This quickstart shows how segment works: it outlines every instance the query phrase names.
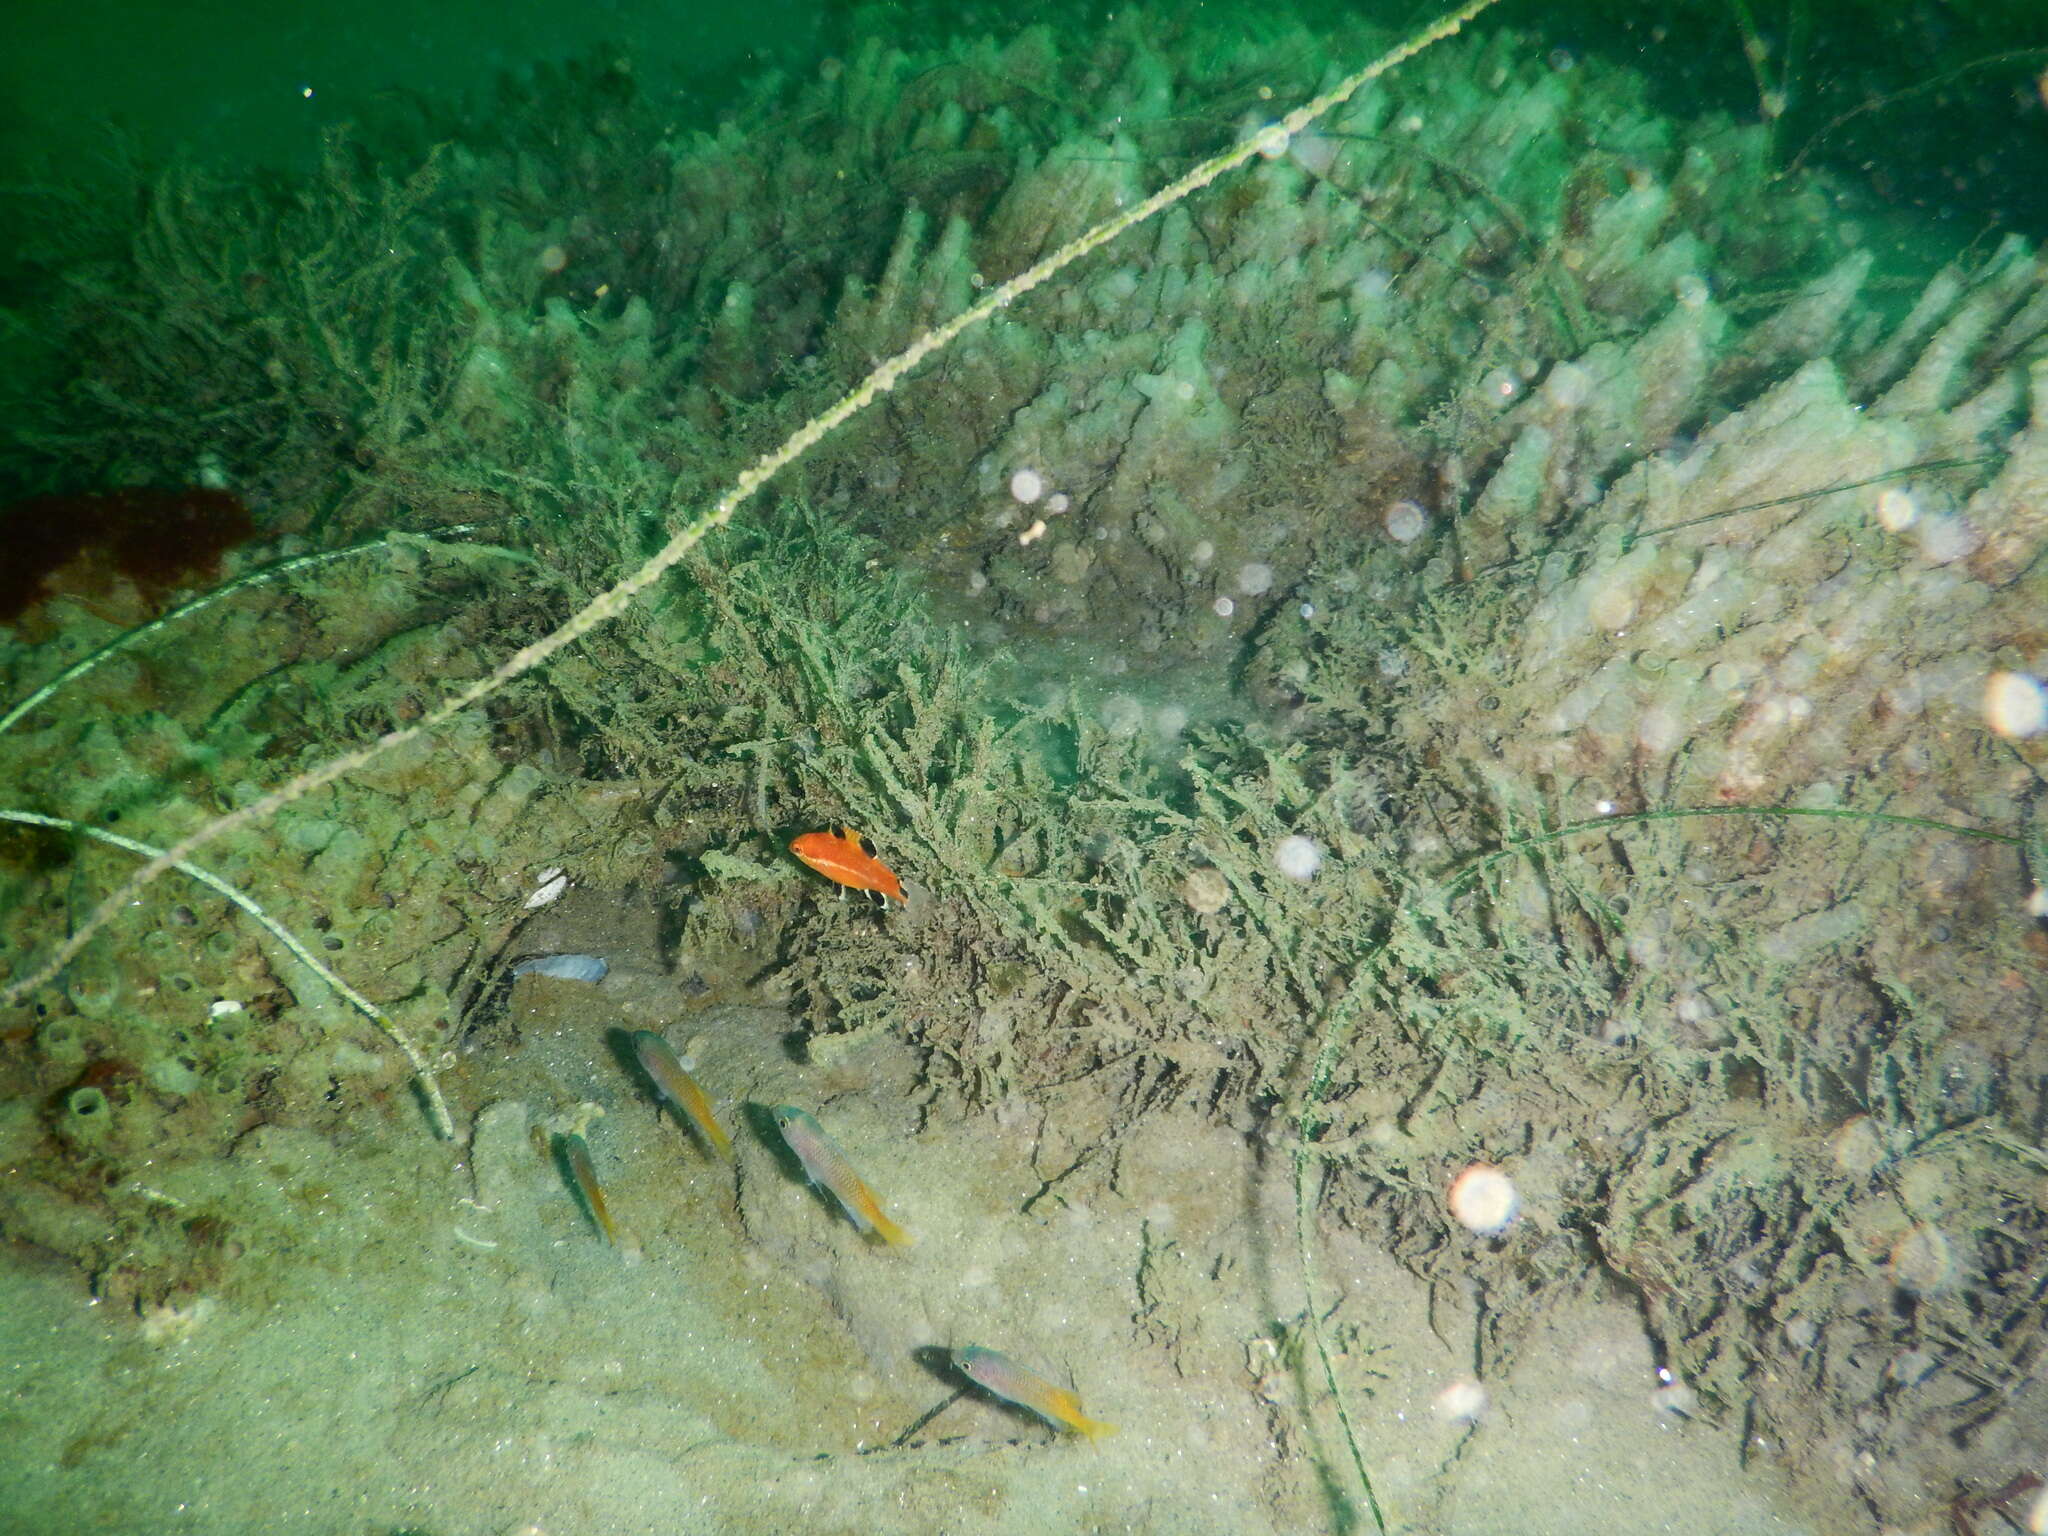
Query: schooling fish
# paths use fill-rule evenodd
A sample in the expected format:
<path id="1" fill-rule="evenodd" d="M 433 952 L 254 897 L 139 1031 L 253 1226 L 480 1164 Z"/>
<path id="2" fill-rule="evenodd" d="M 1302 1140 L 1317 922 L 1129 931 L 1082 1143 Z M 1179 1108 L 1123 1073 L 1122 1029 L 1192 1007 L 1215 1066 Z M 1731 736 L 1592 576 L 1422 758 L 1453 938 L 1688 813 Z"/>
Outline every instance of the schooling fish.
<path id="1" fill-rule="evenodd" d="M 899 878 L 877 858 L 874 843 L 846 828 L 804 833 L 791 841 L 789 850 L 803 863 L 838 884 L 901 903 L 906 899 Z"/>
<path id="2" fill-rule="evenodd" d="M 569 1133 L 558 1136 L 558 1146 L 571 1174 L 579 1195 L 603 1231 L 609 1244 L 615 1248 L 619 1246 L 618 1233 L 590 1158 L 587 1146 L 580 1134 Z"/>
<path id="3" fill-rule="evenodd" d="M 1035 1371 L 998 1352 L 974 1345 L 952 1351 L 956 1367 L 980 1388 L 1038 1415 L 1056 1428 L 1078 1433 L 1092 1440 L 1115 1432 L 1117 1426 L 1084 1416 L 1077 1392 L 1058 1386 Z"/>
<path id="4" fill-rule="evenodd" d="M 828 1137 L 814 1117 L 800 1109 L 786 1105 L 773 1107 L 771 1113 L 784 1139 L 813 1183 L 831 1192 L 860 1231 L 877 1233 L 889 1246 L 910 1245 L 915 1238 L 884 1214 L 874 1193 L 855 1172 L 842 1152 Z"/>
<path id="5" fill-rule="evenodd" d="M 639 1063 L 678 1117 L 687 1120 L 703 1140 L 720 1156 L 729 1160 L 732 1154 L 730 1138 L 717 1119 L 710 1101 L 701 1086 L 684 1067 L 666 1040 L 654 1031 L 641 1030 L 634 1033 L 632 1039 Z"/>

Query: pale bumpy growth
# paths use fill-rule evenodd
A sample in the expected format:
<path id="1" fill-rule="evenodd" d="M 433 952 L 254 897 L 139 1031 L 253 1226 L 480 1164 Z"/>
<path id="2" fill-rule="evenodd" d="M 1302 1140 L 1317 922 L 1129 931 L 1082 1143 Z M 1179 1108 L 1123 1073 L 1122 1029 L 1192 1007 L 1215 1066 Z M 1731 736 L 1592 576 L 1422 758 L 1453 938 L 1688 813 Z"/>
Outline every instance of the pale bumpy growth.
<path id="1" fill-rule="evenodd" d="M 1282 145 L 1381 75 L 1462 29 L 1495 0 L 1468 0 L 1343 81 L 1223 153 L 1206 160 L 1146 199 L 1090 230 L 986 294 L 980 301 L 920 337 L 909 348 L 878 366 L 857 387 L 747 469 L 717 502 L 684 525 L 654 556 L 547 635 L 516 651 L 486 676 L 458 691 L 414 724 L 389 732 L 298 776 L 272 792 L 205 825 L 146 863 L 76 927 L 39 968 L 5 986 L 0 1002 L 12 1002 L 54 977 L 99 930 L 159 876 L 225 834 L 257 824 L 285 806 L 444 724 L 623 611 L 777 474 L 888 391 L 923 361 L 1066 267 L 1249 160 Z"/>

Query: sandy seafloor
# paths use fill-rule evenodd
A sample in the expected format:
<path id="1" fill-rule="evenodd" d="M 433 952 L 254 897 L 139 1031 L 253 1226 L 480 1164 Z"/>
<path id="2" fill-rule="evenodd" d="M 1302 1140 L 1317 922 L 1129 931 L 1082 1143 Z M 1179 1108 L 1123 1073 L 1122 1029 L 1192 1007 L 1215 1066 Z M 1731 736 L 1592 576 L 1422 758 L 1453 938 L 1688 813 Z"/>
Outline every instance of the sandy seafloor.
<path id="1" fill-rule="evenodd" d="M 1302 1316 L 1288 1166 L 1239 1133 L 1178 1111 L 1149 1115 L 1097 1158 L 1104 1107 L 1077 1095 L 966 1118 L 931 1112 L 910 1053 L 881 1042 L 822 1068 L 791 1055 L 787 1015 L 768 1005 L 688 1010 L 655 961 L 617 949 L 601 984 L 522 979 L 511 998 L 520 1045 L 472 1053 L 451 1083 L 470 1141 L 453 1149 L 399 1112 L 340 1143 L 301 1131 L 259 1127 L 221 1168 L 175 1174 L 138 1196 L 258 1210 L 220 1291 L 140 1315 L 91 1302 L 81 1275 L 8 1256 L 0 1266 L 0 1531 L 42 1533 L 575 1533 L 1297 1532 L 1373 1528 L 1332 1506 L 1319 1477 L 1357 1492 L 1313 1359 L 1298 1373 L 1272 1321 Z M 1796 1518 L 1763 1444 L 1741 1466 L 1740 1428 L 1672 1412 L 1632 1306 L 1592 1284 L 1564 1291 L 1473 1425 L 1445 1417 L 1445 1390 L 1471 1376 L 1473 1302 L 1426 1286 L 1348 1232 L 1323 1232 L 1318 1296 L 1390 1530 L 1456 1533 L 1785 1533 L 1853 1527 Z M 757 1105 L 812 1105 L 918 1242 L 903 1251 L 871 1246 L 788 1169 Z M 735 1121 L 737 1167 L 720 1167 L 663 1115 L 620 1057 L 618 1029 L 664 1026 Z M 1079 1386 L 1088 1411 L 1121 1429 L 1086 1443 L 960 1388 L 938 1350 L 972 1342 L 1000 1348 Z M 585 1102 L 605 1109 L 588 1136 L 623 1236 L 616 1252 L 597 1233 L 529 1128 Z M 595 897 L 565 902 L 553 935 L 565 944 L 635 925 Z"/>

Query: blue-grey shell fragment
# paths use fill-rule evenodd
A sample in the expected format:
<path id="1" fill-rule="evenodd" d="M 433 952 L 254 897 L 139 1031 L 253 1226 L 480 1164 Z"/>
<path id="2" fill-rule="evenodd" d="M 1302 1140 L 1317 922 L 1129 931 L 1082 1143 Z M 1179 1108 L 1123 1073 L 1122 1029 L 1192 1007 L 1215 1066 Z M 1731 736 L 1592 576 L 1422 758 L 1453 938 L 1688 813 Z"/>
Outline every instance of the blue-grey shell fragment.
<path id="1" fill-rule="evenodd" d="M 609 969 L 608 962 L 600 957 L 584 954 L 559 954 L 531 957 L 518 962 L 511 968 L 514 976 L 530 974 L 582 982 L 597 982 L 604 978 Z"/>

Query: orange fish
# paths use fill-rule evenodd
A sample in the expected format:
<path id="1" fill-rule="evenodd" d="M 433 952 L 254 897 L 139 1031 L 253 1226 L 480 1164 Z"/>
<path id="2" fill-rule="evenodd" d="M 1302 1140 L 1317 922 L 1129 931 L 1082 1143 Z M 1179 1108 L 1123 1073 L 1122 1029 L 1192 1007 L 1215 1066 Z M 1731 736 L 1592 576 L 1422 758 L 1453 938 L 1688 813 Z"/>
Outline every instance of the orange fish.
<path id="1" fill-rule="evenodd" d="M 906 899 L 899 878 L 877 858 L 873 842 L 845 828 L 801 834 L 790 843 L 790 851 L 804 864 L 838 884 L 901 903 Z"/>

